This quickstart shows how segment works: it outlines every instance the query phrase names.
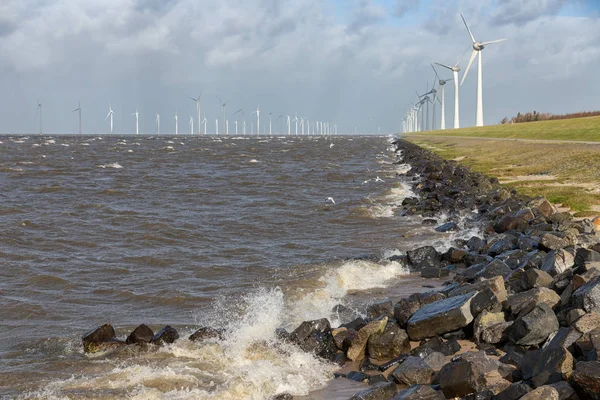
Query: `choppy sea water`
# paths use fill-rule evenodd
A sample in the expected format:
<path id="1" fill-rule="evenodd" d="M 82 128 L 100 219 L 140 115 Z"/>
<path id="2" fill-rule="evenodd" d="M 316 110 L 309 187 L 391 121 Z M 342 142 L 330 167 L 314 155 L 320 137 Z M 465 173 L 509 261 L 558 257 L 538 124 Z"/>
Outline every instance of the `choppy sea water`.
<path id="1" fill-rule="evenodd" d="M 291 330 L 304 320 L 326 317 L 338 325 L 344 317 L 331 312 L 338 303 L 360 311 L 366 303 L 385 296 L 406 294 L 419 289 L 423 283 L 398 262 L 376 262 L 366 256 L 386 257 L 430 242 L 444 248 L 455 235 L 439 234 L 421 226 L 419 218 L 400 217 L 395 209 L 411 192 L 405 174 L 409 166 L 392 164 L 397 160 L 386 137 L 125 137 L 0 137 L 0 397 L 92 399 L 98 398 L 169 399 L 265 399 L 281 391 L 304 396 L 327 385 L 334 367 L 277 340 L 273 331 L 280 326 Z M 87 355 L 81 350 L 80 335 L 108 321 L 122 338 L 142 322 L 157 330 L 168 323 L 179 331 L 183 340 L 159 349 L 141 352 L 129 348 L 115 353 Z M 185 340 L 197 327 L 207 325 L 226 329 L 226 339 L 199 344 Z"/>

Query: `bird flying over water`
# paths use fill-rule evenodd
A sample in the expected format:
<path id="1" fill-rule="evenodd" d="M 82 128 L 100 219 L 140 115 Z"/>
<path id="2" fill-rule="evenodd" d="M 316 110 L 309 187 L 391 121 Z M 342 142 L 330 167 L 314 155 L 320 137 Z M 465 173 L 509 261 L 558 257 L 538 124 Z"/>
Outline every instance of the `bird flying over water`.
<path id="1" fill-rule="evenodd" d="M 334 199 L 332 197 L 328 197 L 326 200 L 326 202 L 329 201 L 335 205 L 336 203 Z"/>

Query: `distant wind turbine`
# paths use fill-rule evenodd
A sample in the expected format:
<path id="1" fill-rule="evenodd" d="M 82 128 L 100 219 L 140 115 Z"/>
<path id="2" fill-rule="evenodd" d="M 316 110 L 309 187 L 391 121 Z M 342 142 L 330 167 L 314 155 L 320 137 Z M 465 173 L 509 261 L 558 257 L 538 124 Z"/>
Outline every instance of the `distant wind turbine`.
<path id="1" fill-rule="evenodd" d="M 43 121 L 42 108 L 42 104 L 38 99 L 37 104 L 36 114 L 37 113 L 39 113 L 40 127 L 40 136 L 44 135 L 43 134 Z"/>
<path id="2" fill-rule="evenodd" d="M 218 122 L 219 120 L 218 118 L 215 120 L 216 124 L 215 134 L 218 135 L 219 126 Z"/>
<path id="3" fill-rule="evenodd" d="M 109 111 L 106 117 L 105 116 L 105 120 L 109 118 L 110 116 L 110 132 L 112 135 L 113 131 L 113 119 L 114 113 L 111 106 L 110 101 L 109 103 Z"/>
<path id="4" fill-rule="evenodd" d="M 295 134 L 297 137 L 298 133 L 298 121 L 297 114 L 296 112 L 293 122 L 295 122 Z"/>
<path id="5" fill-rule="evenodd" d="M 157 135 L 160 135 L 160 116 L 157 112 L 156 114 L 156 118 L 157 130 Z"/>
<path id="6" fill-rule="evenodd" d="M 270 112 L 269 115 L 269 136 L 272 136 L 272 114 L 274 113 Z"/>
<path id="7" fill-rule="evenodd" d="M 136 109 L 135 113 L 131 114 L 135 116 L 136 120 L 136 135 L 140 134 L 139 133 L 139 113 L 137 109 Z"/>
<path id="8" fill-rule="evenodd" d="M 78 112 L 79 122 L 79 135 L 83 134 L 82 133 L 82 116 L 81 112 L 82 112 L 80 101 L 78 104 L 78 108 L 72 111 L 74 112 Z"/>
<path id="9" fill-rule="evenodd" d="M 260 135 L 260 110 L 258 105 L 255 112 L 254 112 L 257 116 L 257 135 Z"/>
<path id="10" fill-rule="evenodd" d="M 462 79 L 461 84 L 462 85 L 466 77 L 475 58 L 478 56 L 478 71 L 477 94 L 477 105 L 476 126 L 480 127 L 484 125 L 483 111 L 482 86 L 482 51 L 487 45 L 502 42 L 508 39 L 505 38 L 486 42 L 478 42 L 474 37 L 462 14 L 460 15 L 463 21 L 472 41 L 473 50 L 469 62 Z"/>
<path id="11" fill-rule="evenodd" d="M 192 116 L 190 115 L 189 123 L 190 131 L 190 135 L 193 135 L 194 131 L 194 120 Z"/>
<path id="12" fill-rule="evenodd" d="M 238 133 L 238 123 L 237 119 L 234 121 L 235 125 L 235 134 L 237 137 Z"/>
<path id="13" fill-rule="evenodd" d="M 178 135 L 178 113 L 176 112 L 174 117 L 175 123 L 175 135 Z"/>
<path id="14" fill-rule="evenodd" d="M 205 114 L 203 119 L 202 122 L 204 125 L 204 130 L 206 136 L 207 133 L 207 120 L 205 116 Z"/>
<path id="15" fill-rule="evenodd" d="M 196 102 L 196 109 L 198 116 L 198 135 L 201 135 L 200 123 L 201 109 L 200 111 L 201 105 L 201 100 L 202 92 L 200 92 L 197 98 L 196 98 L 189 96 L 190 99 Z M 206 135 L 206 130 L 205 133 Z"/>
<path id="16" fill-rule="evenodd" d="M 227 123 L 226 124 L 225 108 L 229 100 L 222 102 L 220 98 L 217 96 L 218 101 L 221 106 L 221 119 L 223 123 L 223 127 L 224 131 L 221 133 L 225 134 L 227 133 L 225 129 L 226 129 Z M 217 132 L 216 132 L 218 135 L 218 124 L 217 127 Z"/>
<path id="17" fill-rule="evenodd" d="M 244 108 L 241 108 L 235 112 L 234 115 L 241 112 L 242 113 L 242 117 L 243 121 L 242 120 L 243 128 L 243 135 L 246 135 L 246 124 L 245 117 Z"/>
<path id="18" fill-rule="evenodd" d="M 454 129 L 460 129 L 460 122 L 459 99 L 459 74 L 460 70 L 459 64 L 464 56 L 464 53 L 459 60 L 452 66 L 435 62 L 435 64 L 448 69 L 453 72 L 453 78 L 455 90 L 454 109 Z"/>
<path id="19" fill-rule="evenodd" d="M 452 78 L 450 79 L 441 79 L 438 74 L 436 69 L 435 68 L 432 63 L 432 69 L 433 69 L 437 79 L 438 79 L 438 82 L 441 94 L 440 93 L 441 99 L 441 124 L 440 128 L 441 130 L 445 130 L 446 128 L 445 111 L 445 84 L 449 81 L 453 80 Z"/>
<path id="20" fill-rule="evenodd" d="M 287 120 L 288 136 L 292 135 L 291 134 L 291 124 L 290 117 L 291 116 L 287 115 L 286 114 Z"/>

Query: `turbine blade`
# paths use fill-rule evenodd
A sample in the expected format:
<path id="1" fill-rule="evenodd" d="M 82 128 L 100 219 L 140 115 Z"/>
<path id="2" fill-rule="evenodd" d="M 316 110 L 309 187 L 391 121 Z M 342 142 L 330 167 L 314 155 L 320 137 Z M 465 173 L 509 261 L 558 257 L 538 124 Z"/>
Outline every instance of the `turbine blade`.
<path id="1" fill-rule="evenodd" d="M 469 34 L 471 38 L 473 43 L 476 43 L 476 41 L 470 29 L 465 20 L 463 14 L 462 16 L 462 13 L 460 14 L 463 21 Z"/>
<path id="2" fill-rule="evenodd" d="M 439 76 L 433 64 L 431 64 L 432 69 L 433 69 L 437 79 L 440 80 Z"/>
<path id="3" fill-rule="evenodd" d="M 474 47 L 470 46 L 469 46 L 461 56 L 455 65 L 455 67 L 457 67 L 469 51 L 470 50 Z"/>
<path id="4" fill-rule="evenodd" d="M 443 64 L 436 62 L 435 63 L 435 64 L 448 69 L 452 70 L 453 67 Z"/>
<path id="5" fill-rule="evenodd" d="M 475 50 L 473 50 L 472 54 L 467 67 L 463 75 L 463 77 L 460 84 L 462 86 L 469 71 L 473 62 L 477 55 L 477 51 Z"/>
<path id="6" fill-rule="evenodd" d="M 110 111 L 105 118 L 105 121 L 110 115 Z"/>
<path id="7" fill-rule="evenodd" d="M 485 42 L 481 44 L 484 46 L 491 44 L 502 42 L 507 40 L 507 38 L 502 38 L 504 39 L 501 39 Z"/>
<path id="8" fill-rule="evenodd" d="M 190 99 L 194 101 L 198 101 L 199 100 L 190 96 L 188 96 Z"/>
<path id="9" fill-rule="evenodd" d="M 222 104 L 223 103 L 219 97 L 220 96 L 216 96 L 219 102 L 219 104 Z"/>

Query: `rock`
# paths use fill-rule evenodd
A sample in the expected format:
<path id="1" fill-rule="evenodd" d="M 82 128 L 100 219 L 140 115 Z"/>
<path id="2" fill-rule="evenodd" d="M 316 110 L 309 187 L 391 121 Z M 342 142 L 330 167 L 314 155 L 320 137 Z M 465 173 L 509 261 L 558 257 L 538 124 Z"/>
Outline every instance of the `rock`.
<path id="1" fill-rule="evenodd" d="M 486 245 L 486 241 L 476 236 L 474 236 L 469 239 L 467 243 L 467 247 L 470 251 L 475 252 L 480 252 Z"/>
<path id="2" fill-rule="evenodd" d="M 331 330 L 332 335 L 336 346 L 339 350 L 346 351 L 349 345 L 349 343 L 352 338 L 357 332 L 353 330 L 349 330 L 345 327 L 341 327 L 336 329 Z"/>
<path id="3" fill-rule="evenodd" d="M 349 321 L 356 318 L 357 314 L 355 310 L 349 308 L 341 304 L 338 304 L 333 307 L 331 311 L 334 316 L 339 320 L 345 321 Z"/>
<path id="4" fill-rule="evenodd" d="M 517 240 L 515 237 L 508 235 L 499 235 L 495 238 L 489 241 L 487 247 L 487 254 L 493 257 L 496 257 L 506 252 L 516 249 Z"/>
<path id="5" fill-rule="evenodd" d="M 289 393 L 281 393 L 270 398 L 270 400 L 293 400 L 293 396 Z"/>
<path id="6" fill-rule="evenodd" d="M 146 343 L 150 343 L 155 333 L 146 325 L 142 324 L 134 329 L 126 339 L 126 344 L 135 344 L 139 343 L 142 344 Z"/>
<path id="7" fill-rule="evenodd" d="M 389 376 L 392 376 L 396 383 L 409 385 L 418 384 L 430 384 L 434 373 L 433 369 L 422 359 L 419 357 L 410 356 L 395 369 Z"/>
<path id="8" fill-rule="evenodd" d="M 573 325 L 579 318 L 586 314 L 585 310 L 581 309 L 572 309 L 567 312 L 566 317 L 566 324 L 569 326 Z"/>
<path id="9" fill-rule="evenodd" d="M 447 363 L 446 356 L 443 354 L 439 352 L 434 352 L 430 354 L 423 358 L 427 365 L 429 365 L 435 372 L 440 371 L 443 366 Z"/>
<path id="10" fill-rule="evenodd" d="M 152 338 L 151 343 L 157 345 L 170 344 L 174 342 L 179 338 L 178 332 L 173 328 L 167 325 L 155 334 Z"/>
<path id="11" fill-rule="evenodd" d="M 108 323 L 107 323 L 85 334 L 82 338 L 82 342 L 85 353 L 92 353 L 109 350 L 119 347 L 125 344 L 125 342 L 117 340 L 114 328 Z"/>
<path id="12" fill-rule="evenodd" d="M 462 261 L 468 253 L 464 250 L 458 249 L 451 247 L 447 252 L 442 255 L 442 259 L 451 263 L 458 263 Z"/>
<path id="13" fill-rule="evenodd" d="M 420 301 L 416 298 L 411 298 L 407 299 L 402 299 L 394 305 L 394 317 L 401 328 L 406 328 L 407 323 L 410 318 L 421 306 Z"/>
<path id="14" fill-rule="evenodd" d="M 484 311 L 476 317 L 474 321 L 474 329 L 473 338 L 476 343 L 480 342 L 481 337 L 481 333 L 488 328 L 497 325 L 502 324 L 506 322 L 505 318 L 504 313 L 500 312 L 492 312 Z"/>
<path id="15" fill-rule="evenodd" d="M 572 327 L 561 327 L 554 335 L 549 337 L 549 341 L 544 346 L 544 350 L 555 348 L 565 348 L 571 351 L 575 342 L 581 338 L 582 334 Z"/>
<path id="16" fill-rule="evenodd" d="M 573 357 L 570 352 L 563 347 L 555 347 L 557 348 L 544 349 L 536 360 L 532 371 L 531 372 L 531 376 L 523 375 L 523 379 L 531 379 L 534 388 L 558 382 L 568 378 L 573 369 L 574 361 Z"/>
<path id="17" fill-rule="evenodd" d="M 209 339 L 222 339 L 224 333 L 222 330 L 218 330 L 210 327 L 201 327 L 188 337 L 190 341 L 203 341 Z M 279 331 L 278 336 L 281 338 L 286 338 L 290 335 L 285 330 L 285 334 L 281 331 Z"/>
<path id="18" fill-rule="evenodd" d="M 542 386 L 530 392 L 521 398 L 521 400 L 559 400 L 559 396 L 558 391 L 554 388 L 550 386 Z"/>
<path id="19" fill-rule="evenodd" d="M 359 317 L 348 323 L 342 325 L 339 327 L 344 327 L 350 330 L 358 331 L 359 330 L 367 324 L 367 323 L 363 318 Z"/>
<path id="20" fill-rule="evenodd" d="M 369 375 L 363 372 L 357 371 L 352 371 L 348 373 L 347 372 L 346 378 L 357 382 L 364 382 L 368 380 L 369 376 Z"/>
<path id="21" fill-rule="evenodd" d="M 522 264 L 526 262 L 532 257 L 535 252 L 528 253 L 527 251 L 517 249 L 513 250 L 507 251 L 497 256 L 496 258 L 502 261 L 512 270 L 519 268 Z"/>
<path id="22" fill-rule="evenodd" d="M 545 303 L 541 303 L 536 306 L 528 313 L 517 319 L 511 327 L 508 336 L 511 341 L 518 345 L 537 345 L 545 341 L 548 337 L 559 329 L 559 324 L 555 314 L 549 306 Z"/>
<path id="23" fill-rule="evenodd" d="M 377 318 L 381 316 L 386 316 L 389 318 L 393 317 L 393 308 L 391 300 L 385 300 L 371 304 L 367 309 L 367 313 L 369 317 L 373 319 Z"/>
<path id="24" fill-rule="evenodd" d="M 573 220 L 573 216 L 571 213 L 567 212 L 558 212 L 546 218 L 548 221 L 554 224 L 559 224 L 564 222 Z"/>
<path id="25" fill-rule="evenodd" d="M 512 271 L 505 263 L 497 259 L 490 263 L 482 270 L 475 276 L 477 277 L 487 279 L 492 278 L 496 276 L 501 276 L 505 277 L 509 275 Z"/>
<path id="26" fill-rule="evenodd" d="M 559 394 L 559 400 L 580 400 L 575 391 L 567 381 L 562 381 L 548 385 L 556 389 Z"/>
<path id="27" fill-rule="evenodd" d="M 548 273 L 553 276 L 559 275 L 564 272 L 573 267 L 574 263 L 574 256 L 569 252 L 563 249 L 555 250 L 549 252 L 544 260 L 542 265 L 540 269 Z"/>
<path id="28" fill-rule="evenodd" d="M 525 271 L 525 277 L 527 284 L 528 288 L 537 288 L 541 287 L 548 288 L 552 285 L 553 281 L 553 277 L 548 273 L 538 269 L 532 268 Z"/>
<path id="29" fill-rule="evenodd" d="M 587 283 L 579 288 L 573 293 L 572 298 L 572 303 L 574 307 L 582 308 L 588 312 L 593 312 L 600 313 L 600 276 L 596 278 L 591 280 Z"/>
<path id="30" fill-rule="evenodd" d="M 450 272 L 449 270 L 444 268 L 431 267 L 421 268 L 421 277 L 429 279 L 446 277 L 449 276 Z"/>
<path id="31" fill-rule="evenodd" d="M 522 314 L 523 312 L 527 313 L 535 306 L 543 303 L 552 308 L 556 307 L 560 302 L 560 297 L 553 290 L 546 288 L 535 288 L 525 292 L 519 293 L 509 297 L 506 303 L 506 307 L 510 310 L 513 315 Z"/>
<path id="32" fill-rule="evenodd" d="M 482 331 L 481 336 L 481 342 L 485 343 L 494 344 L 498 344 L 504 342 L 508 339 L 508 333 L 514 321 L 508 321 L 502 323 L 491 326 Z"/>
<path id="33" fill-rule="evenodd" d="M 430 246 L 424 246 L 407 252 L 408 259 L 411 264 L 414 268 L 419 269 L 427 267 L 441 267 L 441 255 L 436 251 L 434 247 Z"/>
<path id="34" fill-rule="evenodd" d="M 528 385 L 523 382 L 516 382 L 511 384 L 508 388 L 498 394 L 495 398 L 495 400 L 517 400 L 521 398 L 532 390 Z"/>
<path id="35" fill-rule="evenodd" d="M 387 383 L 389 382 L 386 377 L 382 374 L 378 374 L 376 375 L 369 375 L 368 380 L 368 384 L 370 385 L 374 385 L 378 383 Z"/>
<path id="36" fill-rule="evenodd" d="M 304 351 L 312 353 L 322 358 L 332 361 L 336 354 L 338 349 L 333 338 L 329 321 L 326 318 L 318 320 L 306 321 L 302 322 L 300 326 L 293 331 L 290 336 L 290 340 L 297 345 Z"/>
<path id="37" fill-rule="evenodd" d="M 544 197 L 539 197 L 532 200 L 527 204 L 536 214 L 536 211 L 541 215 L 547 218 L 548 217 L 555 213 L 555 209 Z"/>
<path id="38" fill-rule="evenodd" d="M 570 245 L 569 241 L 556 235 L 555 233 L 545 233 L 540 236 L 539 246 L 542 250 L 547 251 L 557 250 L 562 249 Z"/>
<path id="39" fill-rule="evenodd" d="M 464 327 L 474 320 L 470 310 L 470 302 L 474 295 L 470 293 L 463 295 L 440 300 L 422 307 L 412 315 L 407 324 L 407 331 L 411 340 L 418 340 L 453 331 Z"/>
<path id="40" fill-rule="evenodd" d="M 528 226 L 528 222 L 522 218 L 514 216 L 506 215 L 499 220 L 494 226 L 494 230 L 498 233 L 503 233 L 512 230 L 519 232 L 521 232 Z"/>
<path id="41" fill-rule="evenodd" d="M 600 327 L 600 314 L 593 312 L 588 313 L 582 316 L 574 322 L 573 327 L 583 334 L 587 333 L 595 329 Z"/>
<path id="42" fill-rule="evenodd" d="M 370 322 L 358 331 L 357 335 L 353 339 L 347 353 L 348 358 L 353 361 L 363 359 L 365 355 L 366 347 L 369 339 L 372 334 L 379 333 L 383 332 L 387 324 L 388 318 L 384 316 L 384 318 Z"/>
<path id="43" fill-rule="evenodd" d="M 463 397 L 473 393 L 484 391 L 487 387 L 487 382 L 486 375 L 496 369 L 497 373 L 497 367 L 487 357 L 483 352 L 478 353 L 466 353 L 454 361 L 445 365 L 441 370 L 438 376 L 439 382 L 444 395 L 447 398 Z"/>
<path id="44" fill-rule="evenodd" d="M 392 382 L 380 382 L 382 383 L 377 383 L 364 390 L 361 391 L 353 395 L 349 400 L 387 400 L 393 397 L 396 393 L 397 389 L 396 385 Z"/>
<path id="45" fill-rule="evenodd" d="M 600 362 L 596 361 L 590 362 L 581 362 L 577 363 L 576 369 L 570 377 L 569 382 L 575 390 L 578 395 L 581 399 L 600 400 Z"/>
<path id="46" fill-rule="evenodd" d="M 395 395 L 392 400 L 445 400 L 445 397 L 439 392 L 435 390 L 429 385 L 414 385 L 406 389 L 402 390 Z"/>
<path id="47" fill-rule="evenodd" d="M 439 224 L 437 223 L 439 222 L 435 219 L 427 218 L 420 223 L 425 226 L 431 226 Z"/>
<path id="48" fill-rule="evenodd" d="M 597 328 L 585 334 L 584 334 L 575 342 L 574 347 L 576 350 L 576 354 L 582 356 L 589 361 L 597 361 L 592 358 L 591 360 L 589 355 L 594 356 L 594 350 L 600 347 L 600 328 Z"/>
<path id="49" fill-rule="evenodd" d="M 452 222 L 448 222 L 446 223 L 441 225 L 435 228 L 435 231 L 443 233 L 458 231 L 459 229 L 458 225 L 456 223 Z"/>
<path id="50" fill-rule="evenodd" d="M 490 288 L 485 288 L 477 293 L 471 302 L 470 306 L 471 312 L 474 317 L 478 316 L 481 312 L 485 310 L 490 311 L 502 311 L 502 304 L 494 291 Z"/>
<path id="51" fill-rule="evenodd" d="M 410 352 L 411 348 L 409 339 L 407 333 L 403 330 L 393 321 L 389 321 L 386 325 L 384 331 L 381 333 L 375 333 L 370 336 L 368 340 L 368 353 L 370 357 L 379 360 L 388 360 Z"/>
<path id="52" fill-rule="evenodd" d="M 584 265 L 589 262 L 600 262 L 600 253 L 591 249 L 580 248 L 577 249 L 574 261 L 575 266 L 579 267 Z"/>
<path id="53" fill-rule="evenodd" d="M 518 239 L 517 246 L 520 249 L 526 251 L 530 251 L 538 247 L 539 243 L 538 241 L 528 236 L 523 236 Z"/>

